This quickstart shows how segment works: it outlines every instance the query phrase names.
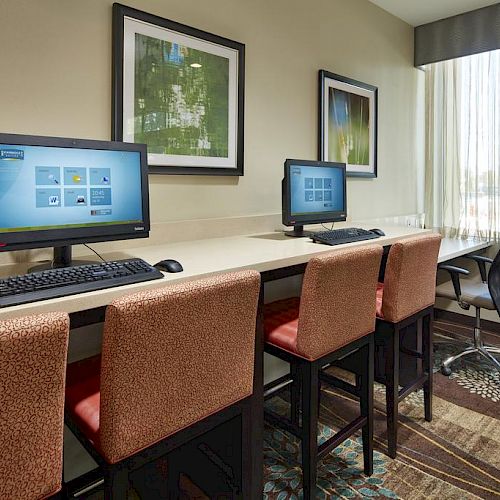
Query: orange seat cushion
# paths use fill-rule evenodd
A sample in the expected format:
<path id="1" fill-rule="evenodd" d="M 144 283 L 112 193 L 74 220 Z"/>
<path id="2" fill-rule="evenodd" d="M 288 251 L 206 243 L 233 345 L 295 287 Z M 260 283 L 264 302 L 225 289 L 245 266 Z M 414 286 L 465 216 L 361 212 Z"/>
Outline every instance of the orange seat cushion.
<path id="1" fill-rule="evenodd" d="M 376 296 L 376 316 L 379 318 L 383 319 L 384 317 L 382 313 L 383 294 L 384 290 L 384 283 L 379 282 L 377 285 Z"/>
<path id="2" fill-rule="evenodd" d="M 100 389 L 100 377 L 101 357 L 100 355 L 69 364 L 67 368 L 65 400 L 65 407 L 74 422 L 77 426 L 98 451 L 101 452 L 100 447 L 99 433 Z"/>
<path id="3" fill-rule="evenodd" d="M 297 336 L 300 299 L 297 297 L 277 301 L 264 305 L 264 329 L 265 341 L 276 346 L 291 352 L 296 353 L 297 345 Z"/>

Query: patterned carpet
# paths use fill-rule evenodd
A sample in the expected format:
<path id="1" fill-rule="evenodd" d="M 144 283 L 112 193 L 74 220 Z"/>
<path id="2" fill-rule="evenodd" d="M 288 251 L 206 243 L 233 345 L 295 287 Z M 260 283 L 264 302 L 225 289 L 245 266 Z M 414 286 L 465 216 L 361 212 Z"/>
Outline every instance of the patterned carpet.
<path id="1" fill-rule="evenodd" d="M 381 498 L 426 499 L 492 499 L 500 497 L 500 374 L 489 365 L 473 357 L 463 358 L 453 366 L 453 373 L 448 379 L 438 371 L 441 359 L 462 349 L 460 345 L 436 342 L 434 417 L 431 423 L 425 422 L 423 415 L 423 395 L 417 392 L 400 403 L 399 453 L 396 461 L 385 456 L 385 388 L 377 385 L 375 391 L 375 469 L 372 477 L 367 479 L 362 472 L 362 450 L 360 437 L 347 440 L 321 462 L 318 472 L 319 498 Z M 300 459 L 300 444 L 293 436 L 266 425 L 265 440 L 265 476 L 264 499 L 302 499 Z M 358 405 L 349 397 L 329 389 L 323 389 L 321 409 L 321 440 L 326 438 L 358 412 Z M 447 336 L 457 331 L 455 325 L 439 321 L 435 325 L 435 332 Z M 277 396 L 268 402 L 276 411 L 286 413 L 289 403 Z M 500 336 L 489 334 L 485 339 L 490 343 L 500 345 Z M 470 330 L 458 328 L 461 334 L 468 338 Z"/>

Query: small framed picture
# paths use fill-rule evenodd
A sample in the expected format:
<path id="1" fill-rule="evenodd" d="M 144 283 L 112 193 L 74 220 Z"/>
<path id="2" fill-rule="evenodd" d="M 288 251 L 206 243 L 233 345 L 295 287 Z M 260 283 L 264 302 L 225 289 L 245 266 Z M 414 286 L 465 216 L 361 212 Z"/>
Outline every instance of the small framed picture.
<path id="1" fill-rule="evenodd" d="M 377 87 L 328 72 L 320 69 L 319 74 L 319 159 L 323 161 L 341 162 L 346 164 L 346 172 L 348 176 L 371 177 L 377 177 L 377 129 L 378 91 Z"/>
<path id="2" fill-rule="evenodd" d="M 125 6 L 114 3 L 113 8 L 113 140 L 147 144 L 150 172 L 165 174 L 243 175 L 244 99 L 244 45 L 240 43 Z"/>

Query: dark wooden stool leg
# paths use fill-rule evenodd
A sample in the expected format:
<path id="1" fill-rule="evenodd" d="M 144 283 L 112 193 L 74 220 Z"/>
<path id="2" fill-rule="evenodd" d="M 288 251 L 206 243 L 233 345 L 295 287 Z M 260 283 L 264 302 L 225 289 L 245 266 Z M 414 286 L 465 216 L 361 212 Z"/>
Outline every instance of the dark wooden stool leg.
<path id="1" fill-rule="evenodd" d="M 177 448 L 168 453 L 167 478 L 167 496 L 168 500 L 176 500 L 180 498 L 180 478 L 182 470 L 180 463 L 181 450 Z"/>
<path id="2" fill-rule="evenodd" d="M 387 423 L 388 455 L 392 458 L 396 458 L 397 448 L 398 416 L 399 377 L 399 344 L 400 336 L 398 327 L 394 326 L 392 337 L 388 343 L 388 347 L 386 361 L 386 399 Z"/>
<path id="3" fill-rule="evenodd" d="M 361 378 L 360 408 L 361 412 L 361 416 L 366 416 L 368 420 L 362 429 L 363 452 L 364 462 L 364 469 L 365 475 L 370 476 L 373 474 L 373 428 L 374 424 L 373 417 L 374 410 L 373 405 L 374 366 L 374 338 L 371 334 L 369 344 L 363 348 L 363 364 Z"/>
<path id="4" fill-rule="evenodd" d="M 318 376 L 318 412 L 320 409 L 321 393 L 322 385 L 322 381 L 321 381 Z"/>
<path id="5" fill-rule="evenodd" d="M 292 361 L 290 364 L 290 372 L 293 379 L 291 387 L 291 420 L 293 424 L 298 425 L 299 423 L 300 399 L 300 376 L 298 364 Z"/>
<path id="6" fill-rule="evenodd" d="M 425 420 L 429 422 L 432 421 L 432 408 L 433 386 L 433 327 L 432 314 L 428 314 L 423 321 L 423 364 L 424 370 L 428 375 L 427 379 L 423 385 L 424 395 Z"/>
<path id="7" fill-rule="evenodd" d="M 302 383 L 302 455 L 303 477 L 303 496 L 304 500 L 315 499 L 316 490 L 317 468 L 318 458 L 318 445 L 317 441 L 318 431 L 319 403 L 318 393 L 319 371 L 318 365 L 314 362 L 306 362 L 301 365 Z"/>
<path id="8" fill-rule="evenodd" d="M 423 317 L 418 317 L 416 321 L 416 352 L 423 352 L 424 338 L 425 333 L 424 331 L 425 327 Z M 424 367 L 423 358 L 416 358 L 416 378 L 422 376 L 425 369 Z"/>

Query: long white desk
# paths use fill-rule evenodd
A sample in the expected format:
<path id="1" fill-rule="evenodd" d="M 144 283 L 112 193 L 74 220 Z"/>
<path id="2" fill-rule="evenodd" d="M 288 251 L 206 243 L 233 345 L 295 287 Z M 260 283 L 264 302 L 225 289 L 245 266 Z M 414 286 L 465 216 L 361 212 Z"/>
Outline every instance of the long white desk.
<path id="1" fill-rule="evenodd" d="M 471 253 L 488 248 L 492 244 L 488 241 L 484 241 L 473 239 L 461 239 L 443 238 L 440 249 L 438 261 L 440 263 Z"/>
<path id="2" fill-rule="evenodd" d="M 122 252 L 103 253 L 103 257 L 108 260 L 139 257 L 152 264 L 167 258 L 174 258 L 183 264 L 184 272 L 164 275 L 164 279 L 69 296 L 0 309 L 0 320 L 30 314 L 52 311 L 61 311 L 72 313 L 103 307 L 116 298 L 132 292 L 159 287 L 178 282 L 196 279 L 219 273 L 248 269 L 254 269 L 262 273 L 307 263 L 312 256 L 349 247 L 366 245 L 375 243 L 386 246 L 406 237 L 425 233 L 430 231 L 408 227 L 395 226 L 382 228 L 387 235 L 374 240 L 353 243 L 333 247 L 314 243 L 309 238 L 293 238 L 285 236 L 279 232 L 199 240 L 194 240 L 170 244 L 138 247 Z M 443 239 L 439 258 L 441 262 L 488 247 L 489 243 L 470 240 L 459 240 Z M 24 273 L 33 263 L 0 266 L 0 277 Z M 88 256 L 93 260 L 97 260 L 96 256 Z"/>

